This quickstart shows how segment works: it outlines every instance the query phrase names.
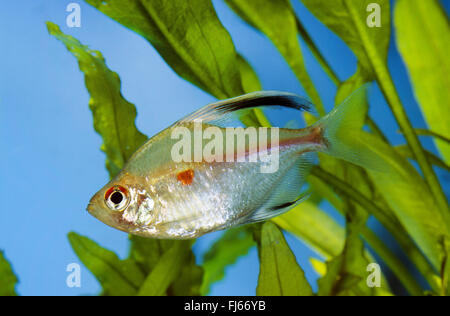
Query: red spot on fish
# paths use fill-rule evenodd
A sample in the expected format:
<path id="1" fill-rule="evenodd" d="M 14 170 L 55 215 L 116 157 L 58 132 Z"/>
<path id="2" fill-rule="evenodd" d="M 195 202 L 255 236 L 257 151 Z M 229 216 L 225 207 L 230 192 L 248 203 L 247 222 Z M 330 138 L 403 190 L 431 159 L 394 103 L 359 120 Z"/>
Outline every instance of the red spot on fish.
<path id="1" fill-rule="evenodd" d="M 181 182 L 184 185 L 190 185 L 192 182 L 194 178 L 194 170 L 190 169 L 188 169 L 177 174 L 177 180 Z"/>

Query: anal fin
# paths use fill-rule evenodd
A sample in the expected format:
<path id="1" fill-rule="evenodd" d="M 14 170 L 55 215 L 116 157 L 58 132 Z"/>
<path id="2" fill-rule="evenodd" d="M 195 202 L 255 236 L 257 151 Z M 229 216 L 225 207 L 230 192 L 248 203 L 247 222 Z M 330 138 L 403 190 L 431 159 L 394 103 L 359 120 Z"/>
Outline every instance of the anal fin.
<path id="1" fill-rule="evenodd" d="M 263 221 L 274 217 L 286 212 L 310 196 L 310 192 L 304 189 L 305 179 L 309 173 L 315 157 L 316 153 L 305 153 L 300 155 L 290 169 L 288 169 L 278 183 L 267 201 L 257 210 L 248 216 L 241 224 L 247 224 Z"/>

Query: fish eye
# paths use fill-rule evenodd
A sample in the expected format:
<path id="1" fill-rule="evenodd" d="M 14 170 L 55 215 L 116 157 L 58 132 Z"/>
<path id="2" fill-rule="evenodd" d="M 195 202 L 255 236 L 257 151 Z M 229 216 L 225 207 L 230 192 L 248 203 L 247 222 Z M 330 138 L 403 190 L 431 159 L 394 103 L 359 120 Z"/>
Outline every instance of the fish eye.
<path id="1" fill-rule="evenodd" d="M 106 191 L 105 196 L 105 200 L 106 204 L 111 210 L 118 211 L 122 211 L 127 207 L 129 200 L 128 192 L 127 189 L 121 186 L 116 185 Z"/>

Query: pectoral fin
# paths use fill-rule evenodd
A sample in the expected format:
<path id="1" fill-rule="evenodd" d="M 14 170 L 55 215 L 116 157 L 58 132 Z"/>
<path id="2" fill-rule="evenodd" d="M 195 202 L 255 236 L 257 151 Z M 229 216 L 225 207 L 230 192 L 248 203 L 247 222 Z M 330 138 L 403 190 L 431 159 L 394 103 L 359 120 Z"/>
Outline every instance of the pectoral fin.
<path id="1" fill-rule="evenodd" d="M 305 179 L 309 173 L 312 165 L 316 158 L 314 153 L 309 152 L 301 155 L 293 165 L 280 180 L 274 189 L 269 198 L 260 208 L 246 218 L 241 224 L 246 224 L 258 222 L 270 219 L 288 211 L 310 196 L 310 191 L 304 189 Z"/>

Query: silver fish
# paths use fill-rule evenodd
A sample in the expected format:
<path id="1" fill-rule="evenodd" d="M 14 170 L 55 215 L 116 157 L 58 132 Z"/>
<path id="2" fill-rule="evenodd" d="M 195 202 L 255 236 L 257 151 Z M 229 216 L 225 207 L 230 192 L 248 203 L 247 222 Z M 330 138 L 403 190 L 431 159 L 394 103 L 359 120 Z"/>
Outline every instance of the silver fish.
<path id="1" fill-rule="evenodd" d="M 308 191 L 304 188 L 305 180 L 315 159 L 315 152 L 323 152 L 365 167 L 376 168 L 377 156 L 366 149 L 356 136 L 361 127 L 357 126 L 365 114 L 361 101 L 365 91 L 361 88 L 350 98 L 314 124 L 302 129 L 257 129 L 250 127 L 233 130 L 227 127 L 230 120 L 255 108 L 275 106 L 309 111 L 310 103 L 303 98 L 293 94 L 274 91 L 257 92 L 222 101 L 208 105 L 182 119 L 147 141 L 129 160 L 119 174 L 92 197 L 87 209 L 91 214 L 106 224 L 126 232 L 146 237 L 174 239 L 184 239 L 195 238 L 207 233 L 232 227 L 266 220 L 288 211 L 308 196 Z M 238 136 L 233 135 L 234 143 L 228 143 L 232 131 L 244 134 L 244 142 L 236 140 Z M 252 135 L 257 141 L 249 141 Z M 198 145 L 201 149 L 199 158 L 198 153 Z"/>

